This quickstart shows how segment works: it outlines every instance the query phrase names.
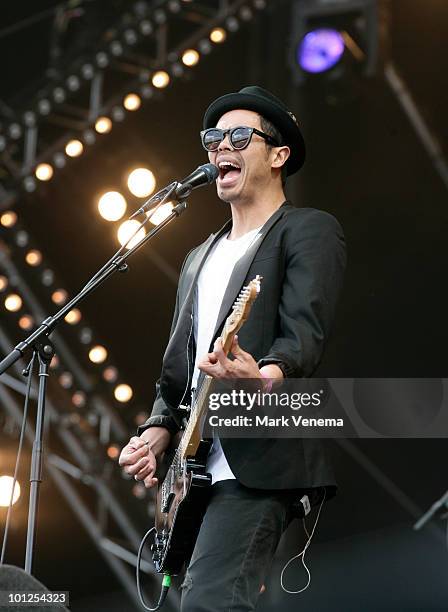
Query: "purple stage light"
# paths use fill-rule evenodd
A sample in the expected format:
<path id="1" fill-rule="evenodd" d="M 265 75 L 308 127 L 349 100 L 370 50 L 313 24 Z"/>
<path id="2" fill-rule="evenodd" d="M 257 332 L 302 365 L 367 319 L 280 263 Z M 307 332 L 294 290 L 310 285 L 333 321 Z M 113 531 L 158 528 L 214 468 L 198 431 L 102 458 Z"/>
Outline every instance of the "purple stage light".
<path id="1" fill-rule="evenodd" d="M 297 51 L 297 62 L 304 71 L 312 73 L 319 73 L 330 69 L 340 60 L 344 52 L 344 40 L 341 34 L 336 30 L 328 28 L 320 28 L 306 34 L 299 45 Z"/>

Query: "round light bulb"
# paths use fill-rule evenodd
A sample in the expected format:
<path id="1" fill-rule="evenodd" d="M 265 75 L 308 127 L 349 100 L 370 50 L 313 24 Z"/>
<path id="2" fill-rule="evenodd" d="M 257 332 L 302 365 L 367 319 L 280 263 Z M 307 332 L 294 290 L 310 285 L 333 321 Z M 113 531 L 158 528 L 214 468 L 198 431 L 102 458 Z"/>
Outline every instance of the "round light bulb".
<path id="1" fill-rule="evenodd" d="M 46 163 L 42 163 L 37 166 L 35 170 L 35 174 L 36 178 L 42 181 L 49 181 L 52 177 L 54 172 L 52 167 L 50 164 Z"/>
<path id="2" fill-rule="evenodd" d="M 198 52 L 194 49 L 189 49 L 184 52 L 182 56 L 182 62 L 187 66 L 191 67 L 195 65 L 199 62 L 200 56 Z"/>
<path id="3" fill-rule="evenodd" d="M 149 169 L 143 168 L 138 168 L 129 173 L 127 183 L 128 187 L 132 194 L 139 198 L 148 197 L 154 191 L 156 184 L 154 174 Z"/>
<path id="4" fill-rule="evenodd" d="M 138 228 L 141 224 L 136 220 L 127 220 L 121 224 L 118 230 L 117 235 L 119 243 L 124 246 L 128 240 L 134 233 Z M 136 245 L 143 239 L 146 234 L 146 230 L 142 227 L 130 241 L 126 246 L 127 249 L 131 249 Z"/>
<path id="5" fill-rule="evenodd" d="M 118 401 L 124 403 L 130 401 L 133 395 L 133 391 L 131 387 L 129 385 L 125 384 L 119 384 L 114 390 L 114 395 L 117 400 Z"/>
<path id="6" fill-rule="evenodd" d="M 89 352 L 89 358 L 92 362 L 97 364 L 102 363 L 106 360 L 108 354 L 106 348 L 100 345 L 95 345 L 97 346 L 92 347 Z"/>
<path id="7" fill-rule="evenodd" d="M 108 221 L 117 221 L 123 216 L 126 210 L 127 206 L 126 200 L 122 194 L 116 191 L 110 191 L 101 196 L 98 202 L 98 209 L 102 217 Z"/>
<path id="8" fill-rule="evenodd" d="M 65 149 L 66 154 L 70 157 L 76 157 L 82 154 L 84 148 L 83 143 L 79 140 L 76 139 L 69 141 L 66 146 Z"/>
<path id="9" fill-rule="evenodd" d="M 112 128 L 112 122 L 110 118 L 106 117 L 101 117 L 96 120 L 95 125 L 95 129 L 98 133 L 103 134 L 110 132 Z"/>
<path id="10" fill-rule="evenodd" d="M 140 108 L 141 104 L 141 99 L 137 94 L 131 93 L 124 98 L 123 105 L 128 111 L 134 111 Z"/>
<path id="11" fill-rule="evenodd" d="M 168 85 L 170 81 L 170 77 L 166 71 L 158 71 L 153 75 L 152 80 L 152 84 L 157 88 L 164 88 Z"/>

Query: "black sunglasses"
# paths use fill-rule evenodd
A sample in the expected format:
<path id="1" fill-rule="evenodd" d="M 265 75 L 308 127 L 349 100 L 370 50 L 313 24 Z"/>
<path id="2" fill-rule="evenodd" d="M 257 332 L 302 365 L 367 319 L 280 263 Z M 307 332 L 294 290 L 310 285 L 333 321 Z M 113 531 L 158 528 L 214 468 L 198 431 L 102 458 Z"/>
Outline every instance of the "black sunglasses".
<path id="1" fill-rule="evenodd" d="M 279 146 L 276 140 L 267 134 L 253 127 L 239 126 L 227 129 L 210 128 L 200 132 L 201 140 L 203 148 L 207 151 L 216 151 L 227 134 L 229 135 L 229 142 L 234 149 L 242 150 L 250 144 L 252 136 L 254 133 L 262 137 L 270 144 L 274 146 Z"/>

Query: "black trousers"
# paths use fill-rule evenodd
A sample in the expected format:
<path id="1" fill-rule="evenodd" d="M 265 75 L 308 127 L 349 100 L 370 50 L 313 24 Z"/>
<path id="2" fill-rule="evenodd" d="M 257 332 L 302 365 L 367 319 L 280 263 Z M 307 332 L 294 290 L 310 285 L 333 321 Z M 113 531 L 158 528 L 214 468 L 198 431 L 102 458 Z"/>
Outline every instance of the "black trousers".
<path id="1" fill-rule="evenodd" d="M 182 586 L 181 612 L 248 612 L 254 610 L 260 593 L 260 589 L 268 572 L 274 554 L 282 534 L 294 516 L 293 501 L 297 501 L 297 493 L 281 491 L 264 491 L 245 488 L 235 480 L 226 480 L 214 484 L 211 488 L 210 499 L 193 553 Z"/>

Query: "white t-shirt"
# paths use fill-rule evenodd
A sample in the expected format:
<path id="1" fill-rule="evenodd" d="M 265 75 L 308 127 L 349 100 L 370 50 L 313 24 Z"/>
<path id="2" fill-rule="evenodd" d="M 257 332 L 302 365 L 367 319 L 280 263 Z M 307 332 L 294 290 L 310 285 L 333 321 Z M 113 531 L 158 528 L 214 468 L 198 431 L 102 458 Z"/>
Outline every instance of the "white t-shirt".
<path id="1" fill-rule="evenodd" d="M 199 275 L 197 291 L 197 318 L 196 359 L 192 382 L 192 387 L 195 389 L 200 372 L 197 367 L 197 363 L 208 351 L 216 324 L 222 301 L 231 275 L 235 265 L 255 240 L 261 228 L 257 228 L 234 240 L 228 240 L 228 234 L 224 235 L 216 244 L 207 259 Z M 212 475 L 212 483 L 222 480 L 235 479 L 223 452 L 219 438 L 215 438 L 207 462 L 207 471 Z"/>

